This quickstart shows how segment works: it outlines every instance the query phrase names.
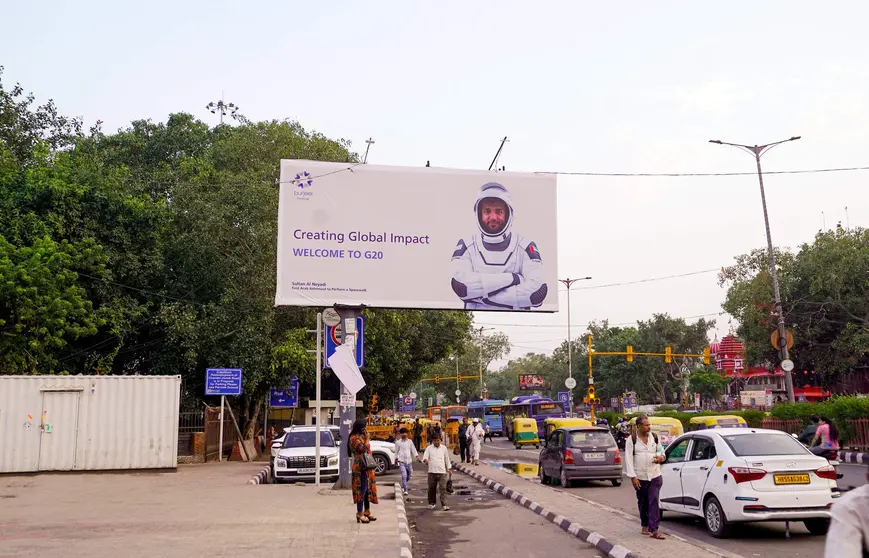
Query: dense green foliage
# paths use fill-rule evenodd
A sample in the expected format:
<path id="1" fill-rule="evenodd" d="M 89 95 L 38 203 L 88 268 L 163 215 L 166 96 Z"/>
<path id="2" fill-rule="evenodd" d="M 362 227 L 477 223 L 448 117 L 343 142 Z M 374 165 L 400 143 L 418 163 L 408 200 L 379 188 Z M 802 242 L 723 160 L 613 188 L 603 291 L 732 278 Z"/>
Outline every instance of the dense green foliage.
<path id="1" fill-rule="evenodd" d="M 113 134 L 105 134 L 98 123 L 85 134 L 79 121 L 61 117 L 51 102 L 37 107 L 19 86 L 6 90 L 0 81 L 0 369 L 6 374 L 181 374 L 184 402 L 196 405 L 203 396 L 206 367 L 243 367 L 245 395 L 234 402 L 248 431 L 252 430 L 269 387 L 284 387 L 295 374 L 306 384 L 314 380 L 313 337 L 304 330 L 314 328 L 316 309 L 274 308 L 279 160 L 306 159 L 358 163 L 348 141 L 329 139 L 292 121 L 276 120 L 211 127 L 186 113 L 171 114 L 165 123 L 140 120 Z M 392 311 L 368 312 L 365 376 L 371 390 L 387 401 L 421 378 L 423 368 L 455 352 L 470 340 L 470 315 L 462 312 Z"/>

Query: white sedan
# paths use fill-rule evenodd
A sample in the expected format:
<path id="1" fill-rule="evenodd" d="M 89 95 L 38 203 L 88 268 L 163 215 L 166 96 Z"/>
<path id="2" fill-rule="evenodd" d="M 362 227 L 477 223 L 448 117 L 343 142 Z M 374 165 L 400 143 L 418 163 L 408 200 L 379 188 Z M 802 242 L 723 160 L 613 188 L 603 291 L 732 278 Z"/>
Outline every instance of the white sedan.
<path id="1" fill-rule="evenodd" d="M 812 534 L 824 535 L 829 527 L 832 504 L 839 495 L 836 480 L 836 471 L 825 458 L 815 456 L 788 434 L 774 430 L 741 428 L 692 432 L 676 439 L 666 450 L 666 460 L 661 466 L 663 484 L 660 495 L 660 506 L 662 510 L 684 513 L 704 518 L 709 532 L 716 537 L 727 536 L 733 524 L 739 522 L 777 521 L 802 521 Z"/>

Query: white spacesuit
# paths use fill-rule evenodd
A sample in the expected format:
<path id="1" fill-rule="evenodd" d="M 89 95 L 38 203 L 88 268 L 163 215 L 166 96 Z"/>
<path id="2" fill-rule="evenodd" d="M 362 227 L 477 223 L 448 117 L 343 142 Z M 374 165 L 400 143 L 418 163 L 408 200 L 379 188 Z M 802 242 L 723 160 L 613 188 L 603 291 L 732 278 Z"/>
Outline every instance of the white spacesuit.
<path id="1" fill-rule="evenodd" d="M 453 254 L 451 264 L 452 279 L 451 284 L 454 291 L 465 303 L 465 309 L 489 309 L 524 310 L 541 306 L 548 292 L 541 256 L 535 243 L 511 232 L 514 209 L 507 189 L 502 184 L 491 182 L 482 186 L 474 207 L 479 231 L 469 238 L 460 239 Z M 488 217 L 493 210 L 497 210 L 497 216 Z"/>

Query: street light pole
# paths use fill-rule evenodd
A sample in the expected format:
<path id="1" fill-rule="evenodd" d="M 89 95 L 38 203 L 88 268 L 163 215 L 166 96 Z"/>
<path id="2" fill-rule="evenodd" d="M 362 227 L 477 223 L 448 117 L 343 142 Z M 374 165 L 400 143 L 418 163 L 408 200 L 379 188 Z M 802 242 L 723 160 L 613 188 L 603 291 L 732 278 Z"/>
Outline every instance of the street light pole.
<path id="1" fill-rule="evenodd" d="M 222 91 L 221 99 L 216 102 L 209 102 L 206 107 L 212 114 L 219 113 L 220 125 L 222 125 L 224 116 L 228 113 L 234 119 L 239 108 L 239 107 L 233 103 L 225 103 L 223 93 Z"/>
<path id="2" fill-rule="evenodd" d="M 375 143 L 375 139 L 374 141 L 373 138 L 369 137 L 369 139 L 365 141 L 367 145 L 363 160 L 363 164 L 367 164 L 367 161 L 368 155 L 371 145 Z"/>
<path id="3" fill-rule="evenodd" d="M 768 248 L 769 265 L 773 286 L 774 301 L 777 314 L 781 361 L 790 360 L 789 350 L 787 346 L 787 335 L 778 279 L 772 242 L 760 159 L 767 152 L 775 146 L 800 139 L 800 136 L 795 136 L 788 139 L 768 144 L 752 146 L 725 142 L 718 140 L 710 140 L 711 143 L 736 147 L 745 151 L 754 156 L 756 162 Z M 785 370 L 785 384 L 789 403 L 795 402 L 792 374 Z"/>
<path id="4" fill-rule="evenodd" d="M 577 281 L 588 280 L 592 279 L 590 276 L 578 279 L 572 279 L 568 278 L 563 280 L 558 280 L 567 287 L 567 315 L 568 321 L 567 325 L 568 345 L 568 368 L 569 378 L 572 378 L 572 348 L 571 323 L 570 287 Z M 568 400 L 569 407 L 568 412 L 571 417 L 573 416 L 573 389 L 569 388 L 569 402 Z"/>
<path id="5" fill-rule="evenodd" d="M 483 397 L 485 390 L 483 372 L 483 331 L 492 329 L 494 328 L 487 328 L 481 327 L 476 331 L 479 331 L 479 367 L 480 389 L 480 395 L 482 401 Z"/>

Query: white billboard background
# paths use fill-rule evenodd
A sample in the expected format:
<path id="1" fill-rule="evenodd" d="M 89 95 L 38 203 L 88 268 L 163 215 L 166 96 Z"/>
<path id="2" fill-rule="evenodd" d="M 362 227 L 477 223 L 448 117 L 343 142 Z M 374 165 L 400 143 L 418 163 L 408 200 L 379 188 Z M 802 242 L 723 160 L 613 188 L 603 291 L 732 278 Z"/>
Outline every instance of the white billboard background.
<path id="1" fill-rule="evenodd" d="M 554 312 L 558 310 L 556 215 L 556 177 L 552 175 L 429 168 L 398 167 L 292 160 L 281 160 L 276 305 L 311 306 L 345 305 L 396 308 L 507 310 Z M 506 261 L 508 272 L 522 271 L 515 268 L 517 260 L 528 263 L 529 255 L 540 257 L 529 270 L 528 284 L 547 283 L 547 293 L 540 306 L 515 308 L 466 305 L 452 287 L 454 252 L 480 235 L 474 208 L 482 185 L 493 182 L 505 186 L 513 206 L 511 236 L 524 241 Z M 500 289 L 508 279 L 499 270 L 499 276 L 483 278 Z M 381 235 L 380 241 L 353 239 L 354 235 Z M 478 253 L 472 271 L 481 272 Z M 505 252 L 490 257 L 507 256 Z"/>

